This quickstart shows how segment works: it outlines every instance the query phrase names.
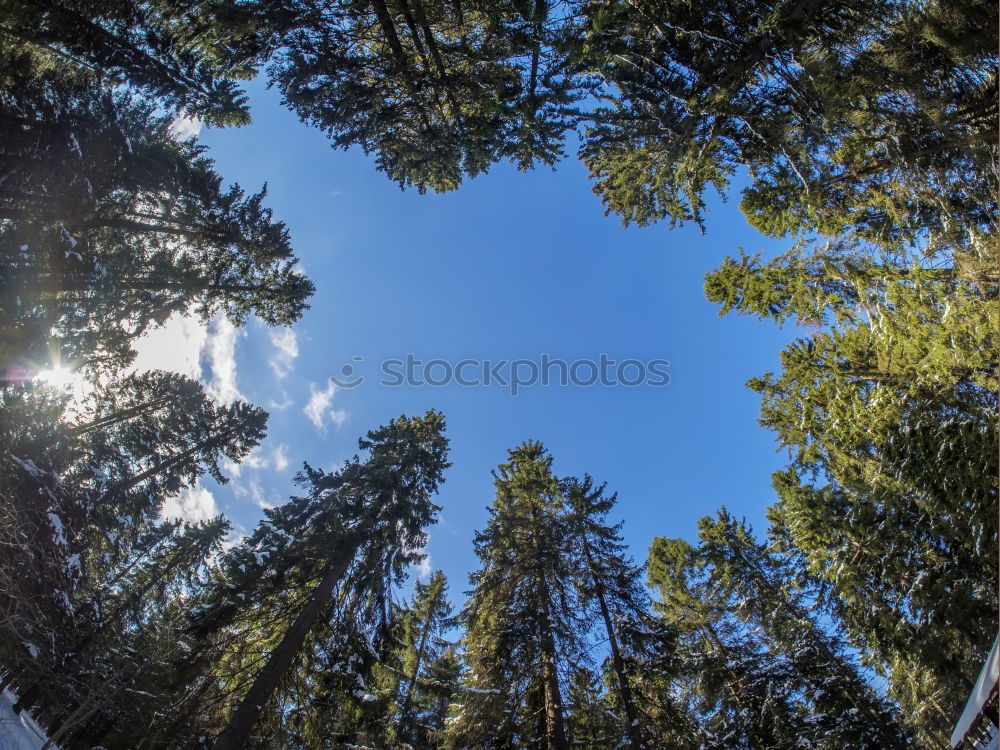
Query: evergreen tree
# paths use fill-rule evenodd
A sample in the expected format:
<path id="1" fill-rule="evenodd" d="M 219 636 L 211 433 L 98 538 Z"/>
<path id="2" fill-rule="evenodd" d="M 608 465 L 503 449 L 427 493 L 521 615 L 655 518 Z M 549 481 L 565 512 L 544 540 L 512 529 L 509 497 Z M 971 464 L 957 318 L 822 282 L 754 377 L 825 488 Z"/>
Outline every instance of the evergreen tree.
<path id="1" fill-rule="evenodd" d="M 488 749 L 530 746 L 559 750 L 568 750 L 561 670 L 580 659 L 584 643 L 576 615 L 575 572 L 567 542 L 566 506 L 559 482 L 551 471 L 551 458 L 540 443 L 528 442 L 509 452 L 509 461 L 495 472 L 496 495 L 486 529 L 476 534 L 474 545 L 482 567 L 469 577 L 473 586 L 470 600 L 462 616 L 467 631 L 464 641 L 466 665 L 461 710 L 448 729 L 452 746 Z"/>
<path id="2" fill-rule="evenodd" d="M 724 191 L 736 170 L 749 169 L 752 183 L 743 192 L 742 210 L 754 226 L 773 237 L 817 231 L 830 236 L 852 234 L 885 246 L 964 244 L 972 231 L 990 232 L 995 227 L 997 206 L 988 166 L 995 160 L 996 109 L 982 99 L 996 79 L 996 7 L 978 0 L 961 3 L 892 3 L 865 0 L 831 7 L 807 0 L 759 4 L 726 1 L 696 6 L 678 2 L 592 3 L 585 9 L 591 21 L 583 55 L 615 89 L 588 131 L 581 154 L 608 209 L 642 225 L 660 219 L 702 221 L 706 188 Z"/>
<path id="3" fill-rule="evenodd" d="M 875 694 L 849 656 L 846 646 L 837 634 L 825 631 L 813 613 L 816 608 L 815 592 L 803 587 L 794 560 L 783 559 L 753 538 L 751 530 L 721 510 L 716 519 L 704 518 L 699 522 L 700 553 L 711 568 L 717 585 L 730 587 L 736 600 L 735 614 L 749 624 L 760 629 L 771 652 L 779 653 L 788 661 L 810 702 L 808 720 L 813 746 L 836 748 L 905 748 L 911 745 L 910 739 L 898 723 L 892 706 Z"/>
<path id="4" fill-rule="evenodd" d="M 125 421 L 86 434 L 85 462 L 77 469 L 76 480 L 91 498 L 88 507 L 90 521 L 103 530 L 129 519 L 138 530 L 143 521 L 156 516 L 166 498 L 192 485 L 206 473 L 219 483 L 229 482 L 219 466 L 225 458 L 237 464 L 264 438 L 268 414 L 263 410 L 240 401 L 223 407 L 210 400 L 199 384 L 182 376 L 159 372 L 128 376 L 121 385 L 125 388 L 141 388 L 150 383 L 159 384 L 186 398 L 163 403 L 157 410 L 135 415 Z M 92 549 L 95 554 L 108 550 L 98 541 Z M 145 398 L 140 392 L 132 391 L 137 399 Z"/>
<path id="5" fill-rule="evenodd" d="M 996 538 L 996 488 L 991 467 L 996 467 L 996 272 L 982 263 L 996 253 L 955 252 L 934 264 L 873 256 L 843 244 L 808 253 L 801 246 L 763 265 L 756 257 L 730 260 L 706 278 L 706 294 L 728 311 L 821 327 L 813 335 L 794 341 L 781 355 L 782 372 L 751 380 L 749 386 L 762 395 L 761 423 L 776 430 L 780 444 L 791 452 L 792 464 L 773 478 L 779 500 L 770 513 L 777 539 L 824 586 L 824 598 L 869 666 L 888 678 L 891 695 L 902 703 L 905 721 L 925 744 L 940 744 L 992 641 L 996 607 L 995 570 L 988 551 Z"/>
<path id="6" fill-rule="evenodd" d="M 169 523 L 173 530 L 146 561 L 138 561 L 127 574 L 106 582 L 97 602 L 90 598 L 83 599 L 89 610 L 77 605 L 72 629 L 64 636 L 70 645 L 57 669 L 45 681 L 19 689 L 19 703 L 26 706 L 37 700 L 42 707 L 51 740 L 66 748 L 133 747 L 134 729 L 147 723 L 149 715 L 161 709 L 170 699 L 164 692 L 168 666 L 180 649 L 176 642 L 178 602 L 197 588 L 206 562 L 219 551 L 230 524 L 219 517 L 206 523 L 183 525 Z"/>
<path id="7" fill-rule="evenodd" d="M 374 0 L 370 3 L 310 4 L 303 23 L 286 37 L 286 48 L 273 67 L 272 76 L 284 94 L 286 103 L 304 120 L 329 134 L 335 146 L 359 145 L 367 152 L 375 152 L 377 167 L 401 185 L 440 191 L 455 189 L 465 175 L 476 176 L 497 160 L 510 158 L 524 170 L 539 162 L 552 165 L 562 154 L 562 143 L 579 116 L 574 107 L 582 92 L 578 71 L 561 48 L 569 46 L 576 31 L 563 6 L 552 2 L 455 3 L 442 0 Z"/>
<path id="8" fill-rule="evenodd" d="M 451 623 L 450 617 L 452 608 L 447 599 L 447 582 L 442 571 L 434 571 L 427 584 L 417 582 L 413 603 L 402 615 L 402 630 L 403 650 L 401 664 L 403 673 L 398 690 L 398 714 L 393 734 L 396 742 L 419 748 L 432 747 L 430 733 L 443 731 L 439 706 L 442 688 L 447 689 L 448 685 L 427 685 L 437 679 L 429 670 L 436 664 L 441 668 L 440 660 L 450 645 L 441 638 L 442 630 Z M 438 720 L 437 726 L 427 720 Z M 426 705 L 429 697 L 432 705 Z"/>
<path id="9" fill-rule="evenodd" d="M 581 601 L 596 604 L 610 652 L 610 662 L 615 681 L 615 690 L 624 720 L 618 728 L 629 740 L 624 746 L 636 750 L 644 746 L 643 731 L 631 685 L 628 666 L 622 652 L 620 629 L 636 629 L 641 627 L 650 604 L 640 582 L 641 567 L 634 566 L 627 557 L 626 546 L 620 534 L 622 523 L 612 526 L 607 524 L 606 517 L 616 502 L 617 494 L 603 496 L 604 485 L 595 488 L 592 477 L 585 476 L 582 482 L 575 479 L 566 480 L 565 492 L 570 513 L 570 527 L 581 563 L 578 596 Z"/>
<path id="10" fill-rule="evenodd" d="M 695 548 L 682 540 L 656 538 L 651 546 L 648 564 L 649 583 L 661 594 L 655 608 L 677 635 L 673 680 L 690 682 L 691 710 L 701 736 L 700 746 L 706 748 L 746 747 L 760 749 L 801 747 L 800 738 L 809 743 L 808 709 L 793 670 L 776 654 L 770 651 L 759 633 L 736 617 L 730 589 L 718 586 Z"/>
<path id="11" fill-rule="evenodd" d="M 246 98 L 237 81 L 250 78 L 277 40 L 275 34 L 292 10 L 287 4 L 217 0 L 180 4 L 172 2 L 135 2 L 131 0 L 52 2 L 45 0 L 29 0 L 9 6 L 0 35 L 0 49 L 19 58 L 19 65 L 55 69 L 63 77 L 111 86 L 127 85 L 141 89 L 171 111 L 181 111 L 217 126 L 249 123 Z"/>
<path id="12" fill-rule="evenodd" d="M 264 191 L 248 196 L 237 185 L 226 189 L 199 145 L 175 137 L 169 119 L 128 94 L 86 88 L 41 76 L 0 97 L 3 118 L 0 213 L 5 220 L 0 233 L 0 272 L 4 281 L 0 312 L 11 331 L 2 353 L 6 362 L 45 370 L 55 349 L 62 361 L 116 370 L 132 359 L 130 341 L 175 313 L 195 312 L 204 319 L 221 312 L 240 325 L 251 312 L 269 324 L 287 324 L 299 318 L 313 287 L 296 269 L 286 230 L 263 205 Z"/>
<path id="13" fill-rule="evenodd" d="M 398 418 L 359 441 L 360 448 L 371 453 L 365 462 L 356 457 L 331 475 L 307 466 L 298 480 L 309 493 L 267 513 L 267 519 L 241 544 L 229 553 L 224 563 L 224 574 L 206 602 L 193 612 L 192 632 L 201 637 L 252 622 L 275 606 L 267 630 L 273 647 L 262 665 L 251 668 L 252 684 L 242 693 L 214 741 L 217 748 L 246 746 L 259 715 L 303 656 L 303 646 L 310 638 L 321 637 L 332 618 L 331 607 L 346 608 L 337 620 L 349 616 L 359 625 L 386 623 L 392 582 L 400 579 L 426 538 L 423 531 L 437 509 L 431 501 L 446 466 L 447 442 L 443 435 L 444 422 L 440 414 L 429 412 L 424 418 Z M 230 654 L 223 663 L 230 669 L 238 664 Z M 236 673 L 228 672 L 226 682 L 236 678 Z"/>
<path id="14" fill-rule="evenodd" d="M 621 728 L 620 723 L 610 710 L 607 701 L 607 694 L 602 691 L 599 677 L 583 667 L 572 674 L 567 691 L 567 710 L 566 715 L 567 731 L 573 745 L 598 750 L 610 750 L 620 746 Z"/>

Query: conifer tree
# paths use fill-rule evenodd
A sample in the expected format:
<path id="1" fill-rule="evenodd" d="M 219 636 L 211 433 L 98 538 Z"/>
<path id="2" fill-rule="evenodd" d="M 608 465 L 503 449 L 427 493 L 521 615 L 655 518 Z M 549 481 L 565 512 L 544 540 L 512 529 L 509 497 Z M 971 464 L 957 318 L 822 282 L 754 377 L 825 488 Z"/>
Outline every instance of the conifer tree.
<path id="1" fill-rule="evenodd" d="M 201 572 L 212 555 L 219 553 L 230 524 L 220 518 L 197 524 L 167 523 L 173 530 L 146 560 L 141 560 L 117 579 L 106 581 L 97 606 L 93 596 L 81 595 L 71 627 L 64 635 L 66 645 L 59 666 L 38 683 L 19 686 L 17 707 L 38 702 L 42 707 L 51 740 L 65 747 L 133 747 L 134 728 L 145 725 L 150 714 L 162 709 L 169 701 L 169 694 L 165 695 L 166 667 L 177 654 L 177 603 L 197 589 Z"/>
<path id="2" fill-rule="evenodd" d="M 165 108 L 196 116 L 215 126 L 246 124 L 249 120 L 246 98 L 237 81 L 250 78 L 276 41 L 275 33 L 292 12 L 288 4 L 251 2 L 241 3 L 215 0 L 182 4 L 125 0 L 105 2 L 32 0 L 9 7 L 0 38 L 0 50 L 20 58 L 20 65 L 54 69 L 63 77 L 109 86 L 128 85 L 138 88 Z"/>
<path id="3" fill-rule="evenodd" d="M 485 530 L 476 534 L 475 547 L 482 567 L 470 576 L 473 588 L 463 617 L 467 630 L 464 642 L 467 669 L 461 713 L 450 725 L 450 742 L 457 747 L 502 748 L 527 745 L 559 750 L 568 749 L 560 670 L 580 657 L 583 641 L 575 611 L 574 568 L 567 542 L 566 506 L 561 488 L 551 469 L 552 459 L 540 443 L 527 442 L 509 452 L 509 461 L 494 472 L 496 495 Z"/>
<path id="4" fill-rule="evenodd" d="M 356 457 L 331 474 L 307 467 L 298 480 L 309 493 L 269 512 L 254 534 L 230 552 L 224 564 L 225 575 L 207 601 L 193 615 L 192 632 L 203 638 L 270 604 L 278 607 L 277 630 L 272 630 L 273 648 L 262 666 L 252 669 L 252 684 L 243 692 L 215 740 L 215 748 L 244 747 L 262 710 L 301 657 L 306 640 L 321 634 L 331 619 L 331 607 L 342 602 L 356 623 L 386 621 L 392 582 L 403 576 L 425 539 L 423 527 L 432 521 L 437 507 L 431 501 L 446 466 L 447 442 L 443 435 L 443 416 L 430 412 L 422 418 L 401 417 L 372 432 L 358 444 L 370 453 L 365 462 Z M 240 602 L 254 605 L 248 612 Z"/>
<path id="5" fill-rule="evenodd" d="M 566 714 L 567 732 L 574 745 L 599 750 L 610 750 L 620 746 L 620 723 L 611 711 L 607 699 L 607 694 L 602 691 L 599 677 L 586 668 L 582 668 L 574 672 L 567 687 L 567 710 Z"/>
<path id="6" fill-rule="evenodd" d="M 173 135 L 170 119 L 129 95 L 73 85 L 46 76 L 28 81 L 0 101 L 5 117 L 0 214 L 6 219 L 0 234 L 0 273 L 5 282 L 0 299 L 0 312 L 12 331 L 3 353 L 8 362 L 46 369 L 53 346 L 64 361 L 114 370 L 128 364 L 132 356 L 130 341 L 175 313 L 193 312 L 205 319 L 220 312 L 239 325 L 252 313 L 269 324 L 287 324 L 299 318 L 313 287 L 296 269 L 286 229 L 263 204 L 264 191 L 248 196 L 237 185 L 226 189 L 199 145 Z"/>
<path id="7" fill-rule="evenodd" d="M 702 221 L 706 189 L 726 190 L 731 176 L 741 167 L 750 170 L 751 185 L 743 191 L 742 210 L 754 226 L 773 237 L 817 231 L 828 236 L 852 234 L 889 248 L 919 242 L 931 246 L 967 243 L 972 229 L 987 232 L 995 227 L 997 206 L 989 175 L 995 152 L 996 109 L 979 103 L 996 76 L 996 8 L 980 2 L 914 4 L 863 0 L 833 7 L 806 0 L 757 4 L 722 2 L 695 6 L 679 2 L 593 3 L 586 7 L 590 23 L 583 55 L 615 89 L 589 129 L 581 154 L 608 209 L 640 225 L 661 219 Z M 960 30 L 981 36 L 963 39 Z"/>
<path id="8" fill-rule="evenodd" d="M 595 603 L 610 652 L 611 669 L 615 678 L 615 691 L 625 720 L 619 728 L 628 739 L 627 747 L 636 750 L 644 746 L 642 726 L 634 698 L 627 666 L 622 650 L 621 628 L 634 629 L 641 627 L 649 608 L 649 602 L 640 582 L 641 567 L 634 566 L 627 557 L 626 546 L 620 534 L 622 523 L 612 526 L 607 523 L 606 516 L 614 506 L 618 495 L 603 496 L 605 485 L 595 487 L 592 477 L 585 476 L 583 480 L 570 479 L 565 482 L 565 491 L 570 514 L 569 526 L 581 564 L 577 595 L 582 602 Z"/>
<path id="9" fill-rule="evenodd" d="M 716 586 L 697 550 L 683 540 L 656 538 L 651 546 L 648 564 L 649 583 L 661 594 L 654 607 L 677 634 L 677 658 L 673 670 L 673 679 L 690 681 L 692 685 L 693 713 L 701 735 L 700 747 L 711 748 L 747 747 L 760 749 L 801 747 L 798 740 L 809 736 L 799 690 L 794 673 L 778 656 L 769 651 L 757 632 L 735 617 L 729 590 Z"/>
<path id="10" fill-rule="evenodd" d="M 780 654 L 788 661 L 804 691 L 811 699 L 809 729 L 817 746 L 886 749 L 911 747 L 911 739 L 898 723 L 892 705 L 877 696 L 848 655 L 846 646 L 840 637 L 823 629 L 813 612 L 816 608 L 815 593 L 802 586 L 793 560 L 783 559 L 754 539 L 748 526 L 736 521 L 723 509 L 716 519 L 706 517 L 699 522 L 700 552 L 719 585 L 730 587 L 737 602 L 734 614 L 763 632 L 769 650 Z"/>
<path id="11" fill-rule="evenodd" d="M 982 271 L 973 253 L 957 253 L 942 266 L 874 259 L 849 248 L 837 247 L 807 254 L 798 248 L 763 265 L 754 257 L 728 262 L 705 280 L 708 297 L 740 313 L 823 326 L 816 334 L 794 341 L 781 355 L 782 372 L 751 380 L 749 386 L 762 395 L 761 420 L 791 453 L 792 465 L 772 479 L 779 498 L 769 515 L 787 553 L 801 555 L 803 567 L 824 584 L 825 600 L 868 665 L 887 676 L 891 695 L 902 704 L 905 721 L 924 743 L 940 743 L 993 638 L 996 607 L 995 568 L 987 559 L 996 538 L 995 429 L 996 392 L 995 279 Z"/>
<path id="12" fill-rule="evenodd" d="M 441 731 L 444 724 L 430 725 L 421 714 L 429 709 L 433 712 L 433 706 L 424 706 L 428 680 L 435 679 L 427 673 L 439 662 L 449 644 L 441 638 L 442 630 L 450 623 L 451 605 L 447 598 L 447 581 L 442 571 L 434 571 L 427 584 L 417 581 L 413 604 L 402 614 L 402 636 L 404 647 L 401 663 L 403 672 L 398 689 L 398 714 L 393 734 L 396 742 L 419 748 L 430 747 L 429 731 Z M 440 686 L 431 687 L 431 694 L 440 693 Z"/>
<path id="13" fill-rule="evenodd" d="M 167 402 L 155 411 L 133 416 L 128 420 L 88 434 L 85 453 L 87 462 L 79 467 L 76 474 L 82 488 L 86 488 L 92 500 L 88 506 L 91 522 L 106 528 L 116 520 L 131 519 L 136 527 L 158 513 L 165 498 L 191 486 L 206 473 L 219 483 L 229 482 L 219 466 L 225 458 L 237 464 L 264 438 L 268 414 L 263 409 L 238 401 L 230 405 L 217 405 L 205 395 L 200 385 L 182 376 L 156 372 L 125 378 L 125 386 L 140 386 L 157 380 L 188 397 L 184 400 Z"/>
<path id="14" fill-rule="evenodd" d="M 544 0 L 533 3 L 456 3 L 439 0 L 376 0 L 366 3 L 311 6 L 304 22 L 286 37 L 286 48 L 271 71 L 289 106 L 305 121 L 329 134 L 335 146 L 359 145 L 367 152 L 375 152 L 377 167 L 400 185 L 440 191 L 456 189 L 465 175 L 475 176 L 500 159 L 511 159 L 524 170 L 539 162 L 552 165 L 562 154 L 562 142 L 579 117 L 574 106 L 583 91 L 574 66 L 562 48 L 569 48 L 576 29 L 564 6 Z"/>

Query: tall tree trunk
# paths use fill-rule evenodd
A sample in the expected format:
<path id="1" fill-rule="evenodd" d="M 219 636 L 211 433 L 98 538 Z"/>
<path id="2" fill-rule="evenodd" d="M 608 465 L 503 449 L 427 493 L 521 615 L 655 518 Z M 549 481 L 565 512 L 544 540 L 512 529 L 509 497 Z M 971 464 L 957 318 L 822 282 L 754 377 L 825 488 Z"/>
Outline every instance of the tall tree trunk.
<path id="1" fill-rule="evenodd" d="M 532 534 L 535 559 L 535 585 L 537 597 L 538 625 L 541 652 L 541 675 L 543 692 L 546 733 L 545 739 L 549 750 L 569 750 L 565 730 L 562 703 L 558 679 L 555 642 L 549 610 L 551 603 L 550 593 L 540 563 L 542 552 L 537 533 Z M 536 510 L 532 514 L 537 529 L 539 522 Z"/>
<path id="2" fill-rule="evenodd" d="M 544 630 L 541 635 L 542 655 L 542 677 L 544 692 L 544 706 L 547 744 L 550 750 L 568 750 L 568 744 L 565 732 L 562 708 L 562 704 L 555 659 L 555 645 L 551 630 Z"/>
<path id="3" fill-rule="evenodd" d="M 69 432 L 74 436 L 80 436 L 97 429 L 105 428 L 152 411 L 170 402 L 177 400 L 176 393 L 157 398 L 127 409 L 115 412 L 108 416 L 89 422 L 75 425 Z"/>
<path id="4" fill-rule="evenodd" d="M 383 0 L 370 0 L 373 9 L 378 23 L 407 84 L 414 103 L 418 108 L 426 131 L 431 131 L 431 123 L 423 107 L 419 106 L 418 89 L 413 80 L 411 70 L 391 16 Z"/>
<path id="5" fill-rule="evenodd" d="M 308 634 L 315 625 L 331 597 L 333 590 L 353 559 L 362 540 L 370 529 L 373 522 L 370 518 L 348 538 L 340 555 L 328 568 L 277 647 L 272 652 L 247 693 L 213 746 L 213 750 L 243 750 L 264 705 L 269 701 L 278 685 L 299 653 Z"/>
<path id="6" fill-rule="evenodd" d="M 631 750 L 640 750 L 642 744 L 639 720 L 628 681 L 623 660 L 621 656 L 617 635 L 607 604 L 604 588 L 596 572 L 588 544 L 584 541 L 584 550 L 597 596 L 600 609 L 605 625 L 614 668 L 618 681 L 620 697 L 628 724 L 627 730 L 629 741 L 627 747 Z"/>
<path id="7" fill-rule="evenodd" d="M 412 703 L 413 691 L 419 675 L 427 640 L 427 636 L 435 609 L 435 602 L 431 602 L 421 635 L 416 656 L 415 664 L 412 675 L 409 677 L 405 695 L 400 711 L 400 728 L 407 735 L 403 738 L 408 741 L 412 739 L 408 721 Z"/>

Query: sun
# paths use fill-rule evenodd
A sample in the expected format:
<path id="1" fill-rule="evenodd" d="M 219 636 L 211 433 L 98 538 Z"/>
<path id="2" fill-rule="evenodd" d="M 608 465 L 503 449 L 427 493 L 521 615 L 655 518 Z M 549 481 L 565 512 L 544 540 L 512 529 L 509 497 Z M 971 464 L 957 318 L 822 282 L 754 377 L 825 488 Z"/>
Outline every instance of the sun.
<path id="1" fill-rule="evenodd" d="M 80 376 L 71 369 L 58 366 L 53 368 L 41 371 L 35 376 L 34 380 L 56 388 L 66 389 L 75 387 L 80 381 Z"/>

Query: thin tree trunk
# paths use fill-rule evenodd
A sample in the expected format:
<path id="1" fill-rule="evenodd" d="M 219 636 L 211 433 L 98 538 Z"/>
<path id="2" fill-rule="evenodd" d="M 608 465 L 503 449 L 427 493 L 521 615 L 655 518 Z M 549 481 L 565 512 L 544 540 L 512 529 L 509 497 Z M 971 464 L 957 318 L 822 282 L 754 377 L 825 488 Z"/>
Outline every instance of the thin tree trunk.
<path id="1" fill-rule="evenodd" d="M 421 635 L 413 672 L 409 679 L 403 702 L 400 711 L 400 726 L 406 734 L 406 740 L 410 739 L 408 720 L 411 708 L 413 692 L 420 670 L 426 645 L 428 631 L 435 609 L 435 602 L 431 602 Z"/>
<path id="2" fill-rule="evenodd" d="M 533 533 L 535 564 L 535 583 L 538 600 L 538 621 L 541 652 L 541 674 L 543 691 L 547 750 L 569 750 L 565 731 L 561 697 L 556 666 L 556 649 L 549 609 L 551 602 L 547 584 L 539 562 L 542 556 L 537 533 Z M 532 513 L 536 528 L 539 522 L 536 511 Z"/>
<path id="3" fill-rule="evenodd" d="M 270 700 L 281 679 L 285 676 L 302 647 L 308 634 L 314 626 L 331 597 L 334 588 L 347 569 L 371 524 L 371 520 L 349 537 L 338 559 L 331 563 L 279 644 L 272 652 L 247 693 L 213 746 L 213 750 L 243 750 L 265 704 Z"/>
<path id="4" fill-rule="evenodd" d="M 617 636 L 606 601 L 604 588 L 596 573 L 589 547 L 585 540 L 584 550 L 597 596 L 598 601 L 607 632 L 612 659 L 618 682 L 621 700 L 628 724 L 629 748 L 633 750 L 639 750 L 642 746 L 641 734 L 639 722 L 621 654 Z"/>
<path id="5" fill-rule="evenodd" d="M 206 449 L 220 445 L 231 435 L 227 433 L 194 446 L 187 450 L 161 461 L 127 481 L 108 489 L 102 494 L 101 499 L 105 499 L 116 493 L 127 492 L 153 476 L 195 456 L 199 452 Z"/>
<path id="6" fill-rule="evenodd" d="M 542 15 L 545 9 L 545 0 L 536 0 L 534 8 L 534 21 L 536 37 L 534 41 L 532 56 L 530 67 L 528 93 L 532 108 L 532 115 L 537 109 L 537 104 L 535 100 L 539 66 L 541 47 L 542 23 Z"/>
<path id="7" fill-rule="evenodd" d="M 545 722 L 548 745 L 551 750 L 568 750 L 568 744 L 565 732 L 562 710 L 562 704 L 555 662 L 555 645 L 551 632 L 542 632 L 542 672 L 544 691 Z"/>
<path id="8" fill-rule="evenodd" d="M 421 119 L 427 132 L 431 130 L 431 123 L 425 111 L 419 104 L 416 85 L 414 84 L 404 50 L 401 43 L 391 16 L 383 0 L 370 0 L 373 9 L 384 36 L 399 66 L 401 73 L 409 87 L 411 96 L 420 113 Z"/>
<path id="9" fill-rule="evenodd" d="M 445 90 L 445 95 L 453 109 L 452 115 L 457 121 L 460 117 L 460 107 L 451 88 L 446 68 L 444 62 L 423 8 L 421 0 L 413 0 L 413 4 L 418 20 L 423 31 L 427 47 L 434 61 L 439 78 Z"/>
<path id="10" fill-rule="evenodd" d="M 96 429 L 103 428 L 130 419 L 158 408 L 173 400 L 177 401 L 176 394 L 170 394 L 127 409 L 116 412 L 109 416 L 86 423 L 76 425 L 69 431 L 72 436 L 80 436 Z"/>

